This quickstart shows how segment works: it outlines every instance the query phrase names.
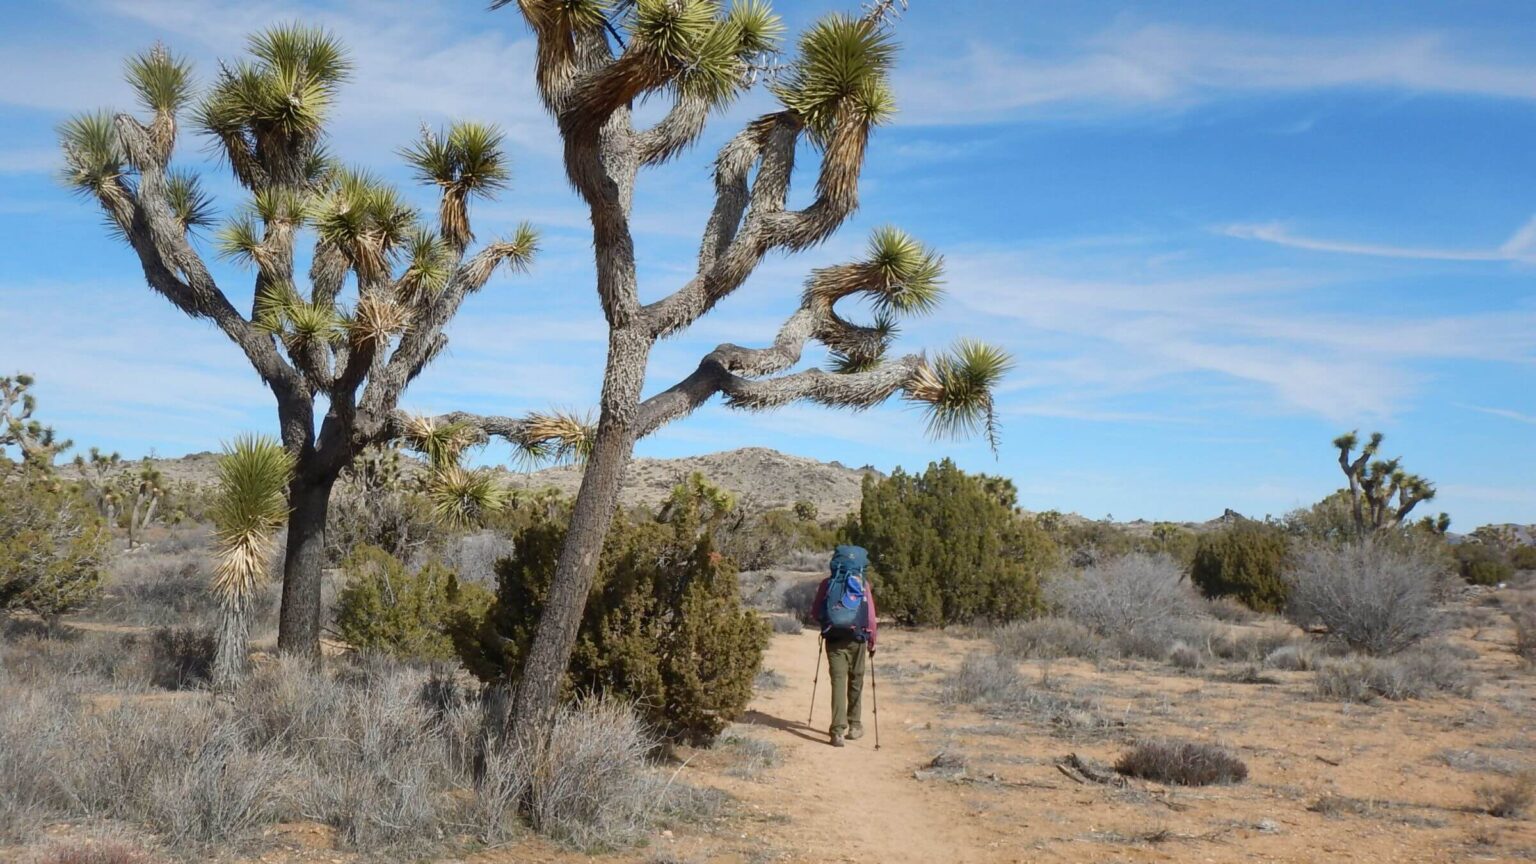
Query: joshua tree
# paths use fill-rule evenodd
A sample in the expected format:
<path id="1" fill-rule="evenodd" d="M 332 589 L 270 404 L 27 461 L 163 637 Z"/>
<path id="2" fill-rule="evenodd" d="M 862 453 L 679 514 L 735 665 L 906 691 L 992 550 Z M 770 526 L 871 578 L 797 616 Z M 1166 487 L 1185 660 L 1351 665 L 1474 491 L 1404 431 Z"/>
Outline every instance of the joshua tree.
<path id="1" fill-rule="evenodd" d="M 248 646 L 252 603 L 272 557 L 273 535 L 288 515 L 287 493 L 294 462 L 292 455 L 273 439 L 243 436 L 227 449 L 218 466 L 218 486 L 211 510 L 216 529 L 217 550 L 214 588 L 221 609 L 213 677 L 214 686 L 227 689 L 242 680 L 248 667 Z"/>
<path id="2" fill-rule="evenodd" d="M 536 78 L 544 104 L 560 126 L 568 179 L 590 209 L 596 261 L 596 290 L 610 333 L 597 423 L 566 542 L 513 695 L 512 729 L 535 735 L 549 727 L 624 474 L 637 441 L 721 394 L 728 406 L 757 411 L 802 401 L 848 408 L 872 407 L 898 393 L 929 407 L 933 432 L 993 431 L 990 389 L 1009 363 L 1001 352 L 971 341 L 934 360 L 919 354 L 887 359 L 897 315 L 927 312 L 940 300 L 941 259 L 894 228 L 876 231 L 865 260 L 813 271 L 797 309 L 768 348 L 719 345 L 683 381 L 642 400 L 650 350 L 658 340 L 682 332 L 738 289 L 769 252 L 805 250 L 827 239 L 856 208 L 858 184 L 871 131 L 894 110 L 886 78 L 896 50 L 885 24 L 894 2 L 873 3 L 862 18 L 829 15 L 802 34 L 796 56 L 784 65 L 775 62 L 780 22 L 763 0 L 738 0 L 727 12 L 714 0 L 518 0 L 517 6 L 538 39 Z M 720 150 L 715 163 L 715 202 L 701 241 L 695 275 L 673 293 L 647 305 L 639 300 L 634 239 L 629 225 L 635 182 L 641 169 L 666 163 L 694 144 L 711 114 L 750 86 L 767 69 L 780 109 L 752 120 Z M 796 151 L 805 142 L 821 155 L 814 200 L 802 210 L 788 209 L 787 198 Z M 655 126 L 635 129 L 630 106 L 648 96 L 667 100 L 668 112 Z M 859 295 L 871 301 L 878 315 L 870 327 L 848 322 L 835 309 L 839 301 Z M 830 348 L 833 368 L 793 371 L 808 340 Z M 470 423 L 488 433 L 520 430 L 519 421 L 451 415 L 442 421 Z"/>
<path id="3" fill-rule="evenodd" d="M 1398 527 L 1418 503 L 1433 499 L 1437 491 L 1429 481 L 1400 469 L 1401 457 L 1385 460 L 1374 460 L 1384 436 L 1379 432 L 1372 433 L 1357 457 L 1352 453 L 1359 440 L 1355 431 L 1335 438 L 1333 444 L 1339 451 L 1338 462 L 1347 479 L 1353 519 L 1357 532 L 1362 536 L 1384 529 Z M 1441 513 L 1444 524 L 1448 527 L 1450 519 Z"/>
<path id="4" fill-rule="evenodd" d="M 29 392 L 35 382 L 31 376 L 19 373 L 14 376 L 0 376 L 0 456 L 7 447 L 17 447 L 23 467 L 47 472 L 52 470 L 55 457 L 73 446 L 69 440 L 58 440 L 52 427 L 46 426 L 31 418 L 36 408 L 36 398 Z"/>
<path id="5" fill-rule="evenodd" d="M 481 289 L 500 265 L 524 270 L 535 252 L 536 236 L 528 225 L 471 253 L 470 200 L 491 195 L 508 183 L 501 133 L 486 125 L 460 121 L 441 131 L 423 130 L 418 141 L 401 152 L 422 180 L 441 189 L 436 225 L 425 225 L 394 189 L 367 173 L 342 167 L 324 150 L 325 124 L 350 66 L 338 41 L 322 31 L 286 25 L 256 34 L 249 41 L 251 58 L 223 67 L 190 114 L 194 127 L 208 136 L 250 198 L 217 235 L 218 254 L 255 268 L 253 303 L 242 312 L 209 271 L 191 232 L 214 221 L 213 205 L 193 174 L 170 167 L 181 111 L 194 101 L 190 66 L 158 46 L 128 61 L 127 76 L 148 116 L 99 113 L 77 116 L 61 128 L 67 183 L 102 206 L 110 227 L 134 250 L 150 287 L 185 314 L 215 324 L 243 353 L 275 398 L 282 444 L 296 460 L 287 496 L 291 514 L 285 561 L 279 645 L 284 652 L 318 656 L 323 535 L 332 487 L 340 473 L 364 448 L 403 433 L 397 405 L 405 389 L 446 345 L 445 328 L 467 296 Z M 308 227 L 314 236 L 307 292 L 299 290 L 295 261 L 299 234 Z M 323 420 L 316 424 L 316 398 L 326 404 Z"/>

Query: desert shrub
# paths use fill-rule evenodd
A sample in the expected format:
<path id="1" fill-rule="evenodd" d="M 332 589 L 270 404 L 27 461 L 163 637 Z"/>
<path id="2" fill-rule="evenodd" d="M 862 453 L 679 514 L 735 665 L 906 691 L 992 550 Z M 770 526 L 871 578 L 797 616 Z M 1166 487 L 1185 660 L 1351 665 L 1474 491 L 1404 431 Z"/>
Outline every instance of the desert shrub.
<path id="1" fill-rule="evenodd" d="M 1525 771 L 1501 783 L 1484 785 L 1476 791 L 1480 807 L 1488 814 L 1501 818 L 1522 818 L 1536 802 L 1536 771 Z"/>
<path id="2" fill-rule="evenodd" d="M 1458 544 L 1455 548 L 1455 553 L 1462 578 L 1472 585 L 1496 585 L 1509 581 L 1515 573 L 1504 550 L 1493 544 L 1473 541 Z"/>
<path id="3" fill-rule="evenodd" d="M 1070 619 L 1049 616 L 1036 619 L 1012 622 L 991 632 L 991 638 L 1001 656 L 1016 659 L 1054 659 L 1068 657 L 1096 659 L 1105 651 L 1100 637 L 1086 626 Z"/>
<path id="4" fill-rule="evenodd" d="M 408 476 L 406 459 L 396 447 L 370 447 L 345 470 L 333 489 L 327 519 L 325 540 L 328 558 L 334 562 L 343 562 L 357 547 L 370 546 L 380 548 L 402 560 L 411 560 L 413 553 L 440 537 L 441 527 L 433 517 L 430 505 Z"/>
<path id="5" fill-rule="evenodd" d="M 150 669 L 151 683 L 158 687 L 174 690 L 197 687 L 210 681 L 217 646 L 215 634 L 210 628 L 160 628 L 152 634 L 150 641 Z"/>
<path id="6" fill-rule="evenodd" d="M 1162 783 L 1189 786 L 1238 783 L 1246 779 L 1248 772 L 1246 765 L 1224 748 L 1204 743 L 1171 741 L 1148 741 L 1137 744 L 1118 759 L 1114 767 L 1118 773 Z"/>
<path id="7" fill-rule="evenodd" d="M 795 635 L 803 632 L 804 626 L 800 618 L 787 614 L 771 615 L 771 624 L 773 633 Z"/>
<path id="8" fill-rule="evenodd" d="M 1318 661 L 1316 656 L 1310 647 L 1298 644 L 1287 644 L 1276 648 L 1264 658 L 1263 665 L 1268 668 L 1286 671 L 1309 671 L 1316 668 Z"/>
<path id="9" fill-rule="evenodd" d="M 494 587 L 495 581 L 495 566 L 498 561 L 514 554 L 514 545 L 508 536 L 496 531 L 484 530 L 443 540 L 440 558 L 441 563 L 456 574 L 461 583 Z M 426 560 L 412 563 L 425 566 Z"/>
<path id="10" fill-rule="evenodd" d="M 1204 666 L 1206 655 L 1197 648 L 1182 641 L 1175 641 L 1168 650 L 1166 659 L 1169 664 L 1179 669 L 1188 670 L 1194 670 Z"/>
<path id="11" fill-rule="evenodd" d="M 491 600 L 490 592 L 481 586 L 461 583 L 453 572 L 437 562 L 429 562 L 413 573 L 394 556 L 376 547 L 361 547 L 352 554 L 342 566 L 347 580 L 337 599 L 335 621 L 340 637 L 359 651 L 380 652 L 402 659 L 438 660 L 456 657 L 449 631 L 450 623 L 461 616 L 482 617 Z"/>
<path id="12" fill-rule="evenodd" d="M 218 604 L 210 589 L 212 582 L 212 565 L 209 553 L 213 542 L 205 537 L 205 547 L 192 549 L 141 549 L 113 560 L 109 569 L 110 581 L 103 599 L 103 616 L 119 622 L 153 627 L 186 624 L 194 620 L 211 621 Z"/>
<path id="13" fill-rule="evenodd" d="M 1260 618 L 1258 613 L 1231 597 L 1205 598 L 1204 609 L 1207 614 L 1214 619 L 1225 623 L 1242 625 L 1252 623 Z"/>
<path id="14" fill-rule="evenodd" d="M 93 602 L 102 592 L 104 567 L 111 538 L 101 519 L 74 488 L 46 475 L 7 482 L 0 497 L 0 614 L 14 609 L 33 612 L 50 621 Z"/>
<path id="15" fill-rule="evenodd" d="M 814 502 L 802 499 L 795 502 L 793 506 L 792 511 L 797 519 L 808 522 L 813 522 L 817 520 L 818 514 L 818 510 L 817 506 Z"/>
<path id="16" fill-rule="evenodd" d="M 967 475 L 948 460 L 931 465 L 920 477 L 899 470 L 881 481 L 866 475 L 860 509 L 843 527 L 841 540 L 868 548 L 874 573 L 873 583 L 881 615 L 906 624 L 936 625 L 1021 618 L 1039 609 L 1039 577 L 1056 562 L 1056 547 L 1044 529 L 1016 514 L 1016 493 L 1011 482 L 1002 478 Z"/>
<path id="17" fill-rule="evenodd" d="M 1517 655 L 1528 663 L 1536 663 L 1536 601 L 1528 600 L 1510 605 L 1509 613 L 1516 632 L 1514 649 Z"/>
<path id="18" fill-rule="evenodd" d="M 1206 597 L 1232 597 L 1252 609 L 1263 612 L 1277 612 L 1285 605 L 1286 591 L 1283 575 L 1288 549 L 1285 532 L 1279 527 L 1249 520 L 1241 520 L 1224 528 L 1202 535 L 1196 549 L 1189 571 L 1192 582 Z"/>
<path id="19" fill-rule="evenodd" d="M 783 598 L 783 607 L 784 611 L 794 616 L 804 624 L 813 624 L 812 609 L 816 595 L 819 589 L 819 580 L 806 580 L 794 583 L 784 589 Z M 883 605 L 878 608 L 883 610 Z"/>
<path id="20" fill-rule="evenodd" d="M 1260 663 L 1273 652 L 1292 643 L 1296 634 L 1288 627 L 1267 627 L 1256 629 L 1218 629 L 1205 640 L 1205 647 L 1215 656 L 1225 660 L 1249 663 Z"/>
<path id="21" fill-rule="evenodd" d="M 755 781 L 760 779 L 767 770 L 777 766 L 781 760 L 777 746 L 773 742 L 736 731 L 730 731 L 723 736 L 717 744 L 731 751 L 733 758 L 728 773 L 733 776 Z"/>
<path id="22" fill-rule="evenodd" d="M 756 570 L 776 566 L 792 559 L 796 552 L 830 550 L 836 541 L 836 533 L 800 516 L 789 510 L 775 509 L 758 512 L 736 512 L 717 532 L 719 551 L 730 557 L 743 569 Z"/>
<path id="23" fill-rule="evenodd" d="M 1195 619 L 1198 611 L 1196 595 L 1182 581 L 1177 565 L 1170 558 L 1132 553 L 1089 568 L 1078 575 L 1061 575 L 1048 580 L 1044 589 L 1047 604 L 1057 614 L 1081 624 L 1101 636 L 1111 638 L 1134 634 L 1157 641 L 1167 641 L 1177 624 Z"/>
<path id="24" fill-rule="evenodd" d="M 1355 657 L 1325 662 L 1319 666 L 1314 683 L 1316 693 L 1321 697 L 1363 703 L 1382 698 L 1394 701 L 1423 698 L 1440 692 L 1465 697 L 1473 695 L 1476 683 L 1464 661 L 1441 646 L 1424 646 L 1390 657 Z"/>
<path id="25" fill-rule="evenodd" d="M 1435 598 L 1442 575 L 1437 561 L 1418 552 L 1411 544 L 1366 540 L 1343 545 L 1318 545 L 1302 548 L 1286 578 L 1289 595 L 1285 614 L 1302 628 L 1322 624 L 1330 635 L 1356 649 L 1379 655 L 1397 653 L 1441 630 L 1442 622 L 1435 608 Z"/>
<path id="26" fill-rule="evenodd" d="M 1073 697 L 1030 686 L 1022 677 L 1014 661 L 993 653 L 976 652 L 966 656 L 957 670 L 947 676 L 940 686 L 939 695 L 941 702 L 951 705 L 971 705 L 997 717 L 1030 720 L 1049 727 L 1056 733 L 1066 735 L 1090 735 L 1108 732 L 1117 724 L 1101 713 L 1091 699 Z"/>
<path id="27" fill-rule="evenodd" d="M 721 515 L 715 498 L 687 485 L 678 488 L 658 518 L 617 517 L 600 560 L 597 577 L 585 611 L 566 681 L 571 691 L 603 693 L 632 699 L 666 737 L 705 744 L 746 708 L 768 636 L 768 625 L 742 604 L 735 570 L 729 559 L 714 550 L 712 526 Z M 499 563 L 496 600 L 480 619 L 465 618 L 455 630 L 455 642 L 464 665 L 484 681 L 496 681 L 518 666 L 534 631 L 565 534 L 565 525 L 546 521 L 531 526 L 516 535 L 516 556 Z"/>
<path id="28" fill-rule="evenodd" d="M 1530 545 L 1519 545 L 1509 551 L 1509 562 L 1514 569 L 1524 571 L 1536 570 L 1536 546 Z"/>
<path id="29" fill-rule="evenodd" d="M 1280 524 L 1292 536 L 1306 541 L 1336 543 L 1352 541 L 1359 536 L 1359 529 L 1354 521 L 1352 500 L 1348 488 L 1338 490 L 1309 507 L 1294 510 L 1284 516 Z"/>

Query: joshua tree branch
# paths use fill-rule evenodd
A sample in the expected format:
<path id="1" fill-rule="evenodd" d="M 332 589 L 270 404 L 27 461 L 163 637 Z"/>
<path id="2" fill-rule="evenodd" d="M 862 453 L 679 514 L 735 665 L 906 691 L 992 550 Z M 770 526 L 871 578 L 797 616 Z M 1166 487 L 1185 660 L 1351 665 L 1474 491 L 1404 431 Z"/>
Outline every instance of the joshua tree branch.
<path id="1" fill-rule="evenodd" d="M 637 142 L 640 164 L 646 166 L 662 164 L 676 157 L 694 143 L 702 132 L 709 115 L 709 105 L 707 101 L 695 96 L 679 94 L 666 116 L 653 127 L 638 134 Z"/>

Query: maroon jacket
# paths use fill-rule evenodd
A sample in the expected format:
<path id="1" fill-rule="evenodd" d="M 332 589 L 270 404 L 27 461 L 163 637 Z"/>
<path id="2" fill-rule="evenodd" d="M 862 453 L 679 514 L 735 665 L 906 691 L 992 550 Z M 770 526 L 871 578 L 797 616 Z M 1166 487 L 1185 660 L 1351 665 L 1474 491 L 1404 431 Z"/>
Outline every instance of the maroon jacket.
<path id="1" fill-rule="evenodd" d="M 868 623 L 866 644 L 871 653 L 875 650 L 877 634 L 877 618 L 875 602 L 872 588 L 866 579 L 865 588 L 868 610 Z M 810 617 L 819 625 L 823 623 L 821 618 L 831 577 L 827 577 L 822 580 L 818 587 L 817 593 L 812 607 Z"/>

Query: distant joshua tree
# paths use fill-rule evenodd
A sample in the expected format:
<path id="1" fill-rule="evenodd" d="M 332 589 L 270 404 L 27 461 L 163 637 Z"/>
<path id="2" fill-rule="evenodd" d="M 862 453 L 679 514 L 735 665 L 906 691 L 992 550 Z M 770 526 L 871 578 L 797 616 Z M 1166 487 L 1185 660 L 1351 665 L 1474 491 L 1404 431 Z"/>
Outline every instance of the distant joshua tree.
<path id="1" fill-rule="evenodd" d="M 1353 451 L 1359 442 L 1356 431 L 1335 438 L 1333 445 L 1339 452 L 1338 461 L 1347 479 L 1352 516 L 1357 532 L 1362 536 L 1382 530 L 1399 527 L 1417 504 L 1433 499 L 1437 493 L 1432 483 L 1417 475 L 1408 473 L 1401 469 L 1401 457 L 1385 460 L 1373 460 L 1384 438 L 1381 432 L 1373 433 L 1357 455 Z M 1422 521 L 1423 527 L 1443 533 L 1449 527 L 1449 517 L 1442 513 L 1436 520 L 1426 519 Z"/>
<path id="2" fill-rule="evenodd" d="M 690 375 L 649 398 L 640 398 L 655 342 L 684 331 L 738 289 L 769 253 L 803 251 L 829 238 L 857 207 L 859 181 L 872 130 L 895 110 L 887 76 L 896 52 L 888 27 L 896 0 L 869 3 L 863 16 L 829 15 L 802 34 L 795 57 L 779 62 L 781 23 L 764 0 L 738 0 L 727 10 L 714 0 L 518 0 L 517 7 L 538 39 L 536 80 L 545 106 L 559 124 L 568 179 L 590 209 L 596 264 L 596 292 L 610 333 L 596 429 L 566 541 L 513 694 L 512 729 L 534 733 L 549 729 L 627 465 L 637 441 L 720 395 L 730 407 L 759 411 L 802 401 L 849 409 L 871 407 L 899 394 L 928 408 L 933 433 L 984 432 L 995 441 L 991 392 L 1010 362 L 998 349 L 966 340 L 944 356 L 886 357 L 900 315 L 930 312 L 940 301 L 941 258 L 909 236 L 891 227 L 875 231 L 864 260 L 813 271 L 796 309 L 767 348 L 723 344 L 706 355 Z M 642 304 L 630 220 L 636 181 L 641 169 L 669 162 L 697 141 L 711 115 L 763 77 L 781 107 L 749 121 L 720 151 L 714 164 L 715 202 L 703 231 L 695 272 L 673 294 Z M 796 153 L 804 143 L 820 156 L 814 199 L 802 210 L 787 207 Z M 648 97 L 666 100 L 667 114 L 651 128 L 635 128 L 631 107 Z M 869 326 L 849 322 L 835 308 L 848 297 L 868 300 L 877 315 Z M 818 342 L 832 353 L 831 368 L 794 371 L 808 342 Z M 479 425 L 488 431 L 501 421 L 489 418 Z"/>
<path id="3" fill-rule="evenodd" d="M 423 130 L 418 141 L 401 152 L 423 181 L 441 189 L 437 219 L 429 225 L 391 187 L 368 173 L 344 167 L 325 149 L 325 125 L 350 65 L 339 43 L 325 32 L 296 25 L 265 30 L 249 38 L 250 58 L 222 66 L 210 87 L 195 101 L 190 66 L 159 46 L 129 60 L 126 75 L 148 117 L 100 112 L 76 116 L 61 127 L 66 182 L 102 207 L 110 229 L 134 251 L 149 286 L 184 314 L 216 325 L 245 356 L 275 399 L 282 444 L 295 460 L 285 502 L 291 513 L 285 560 L 279 645 L 282 652 L 319 658 L 324 532 L 332 487 L 340 473 L 368 446 L 398 437 L 462 437 L 464 430 L 415 422 L 396 408 L 405 389 L 448 344 L 444 329 L 468 296 L 481 289 L 499 266 L 524 271 L 536 251 L 536 234 L 526 225 L 471 252 L 470 198 L 490 196 L 507 184 L 509 173 L 500 132 L 484 124 L 457 121 L 442 131 Z M 208 269 L 191 232 L 215 221 L 214 205 L 193 174 L 170 166 L 182 111 L 190 105 L 192 126 L 209 138 L 249 197 L 215 237 L 219 255 L 254 268 L 253 303 L 239 310 Z M 300 289 L 295 250 L 305 229 L 314 235 L 306 288 Z M 524 423 L 508 423 L 496 431 L 536 449 L 548 443 Z M 462 470 L 443 483 L 472 483 L 483 494 L 484 479 Z M 327 407 L 317 425 L 317 399 Z"/>
<path id="4" fill-rule="evenodd" d="M 55 456 L 72 448 L 72 441 L 58 439 L 53 428 L 31 418 L 36 409 L 36 398 L 30 391 L 36 381 L 29 375 L 19 373 L 14 376 L 0 376 L 0 458 L 6 448 L 15 447 L 21 459 L 21 464 L 28 469 L 46 473 L 52 470 Z"/>

